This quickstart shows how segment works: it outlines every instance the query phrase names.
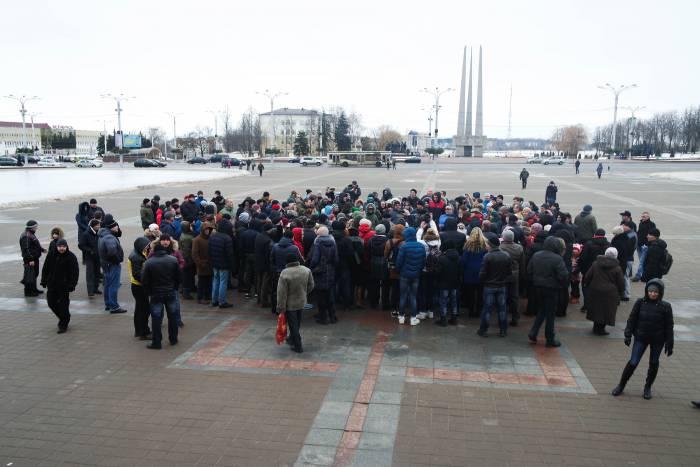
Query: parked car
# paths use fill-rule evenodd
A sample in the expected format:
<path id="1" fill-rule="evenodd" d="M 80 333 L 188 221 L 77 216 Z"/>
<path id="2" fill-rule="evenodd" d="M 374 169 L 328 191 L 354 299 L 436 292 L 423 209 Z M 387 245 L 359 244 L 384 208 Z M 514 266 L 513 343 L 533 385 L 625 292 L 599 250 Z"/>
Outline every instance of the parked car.
<path id="1" fill-rule="evenodd" d="M 221 166 L 223 167 L 227 167 L 230 160 L 230 165 L 233 166 L 239 166 L 243 163 L 244 165 L 245 163 L 240 160 L 236 158 L 230 157 L 223 157 L 221 160 Z"/>
<path id="2" fill-rule="evenodd" d="M 57 161 L 52 157 L 43 157 L 37 164 L 38 166 L 43 167 L 64 167 L 62 166 L 64 165 Z"/>
<path id="3" fill-rule="evenodd" d="M 565 162 L 565 158 L 564 158 L 560 156 L 556 156 L 545 159 L 542 163 L 544 165 L 563 165 Z"/>
<path id="4" fill-rule="evenodd" d="M 156 160 L 148 159 L 138 159 L 134 161 L 134 167 L 139 167 L 143 168 L 152 167 L 161 167 L 161 166 Z"/>
<path id="5" fill-rule="evenodd" d="M 299 163 L 301 160 L 301 158 L 299 157 L 293 157 L 288 160 L 288 163 Z"/>
<path id="6" fill-rule="evenodd" d="M 0 157 L 0 166 L 22 166 L 24 165 L 22 161 L 18 159 L 16 159 L 12 157 Z"/>
<path id="7" fill-rule="evenodd" d="M 216 163 L 220 163 L 224 157 L 222 154 L 215 154 L 210 157 L 209 156 L 208 162 Z"/>
<path id="8" fill-rule="evenodd" d="M 202 157 L 195 157 L 190 159 L 186 162 L 189 164 L 206 164 L 212 159 L 208 160 Z"/>
<path id="9" fill-rule="evenodd" d="M 322 161 L 321 158 L 309 156 L 305 156 L 300 158 L 300 164 L 305 167 L 309 165 L 313 165 L 320 166 L 322 165 Z"/>
<path id="10" fill-rule="evenodd" d="M 41 159 L 41 157 L 34 155 L 29 155 L 27 158 L 27 162 L 31 164 L 37 164 Z"/>
<path id="11" fill-rule="evenodd" d="M 76 162 L 75 166 L 78 167 L 93 167 L 98 168 L 103 166 L 103 164 L 102 160 L 98 159 L 83 159 Z"/>
<path id="12" fill-rule="evenodd" d="M 420 157 L 416 156 L 409 156 L 411 157 L 407 157 L 404 161 L 406 163 L 421 163 L 422 161 Z"/>
<path id="13" fill-rule="evenodd" d="M 152 159 L 153 162 L 159 167 L 165 167 L 167 166 L 167 162 L 163 161 L 164 160 Z"/>
<path id="14" fill-rule="evenodd" d="M 529 164 L 540 164 L 543 162 L 543 158 L 542 158 L 538 156 L 532 156 L 528 158 L 527 157 L 526 163 Z"/>

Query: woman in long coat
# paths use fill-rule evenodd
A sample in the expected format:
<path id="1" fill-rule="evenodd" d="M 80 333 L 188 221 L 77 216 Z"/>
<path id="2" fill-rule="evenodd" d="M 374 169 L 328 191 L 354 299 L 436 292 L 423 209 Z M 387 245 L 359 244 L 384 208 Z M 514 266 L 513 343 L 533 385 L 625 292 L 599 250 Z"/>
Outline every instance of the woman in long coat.
<path id="1" fill-rule="evenodd" d="M 605 250 L 605 255 L 598 256 L 584 277 L 584 284 L 587 289 L 587 319 L 593 322 L 593 333 L 602 336 L 610 334 L 604 329 L 606 325 L 614 326 L 617 308 L 624 290 L 625 285 L 622 271 L 617 260 L 617 248 L 610 247 Z"/>

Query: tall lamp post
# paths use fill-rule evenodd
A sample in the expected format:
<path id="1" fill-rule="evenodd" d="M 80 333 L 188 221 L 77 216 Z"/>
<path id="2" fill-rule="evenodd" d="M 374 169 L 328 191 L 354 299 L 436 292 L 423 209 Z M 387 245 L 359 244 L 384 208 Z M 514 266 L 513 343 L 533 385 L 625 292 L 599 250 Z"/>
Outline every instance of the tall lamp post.
<path id="1" fill-rule="evenodd" d="M 424 88 L 419 92 L 424 92 L 432 95 L 435 99 L 435 103 L 433 107 L 435 111 L 435 120 L 434 139 L 437 140 L 438 136 L 438 123 L 439 111 L 441 107 L 439 103 L 440 97 L 445 93 L 453 91 L 455 89 L 449 88 L 441 90 L 436 86 L 434 90 L 426 88 Z M 434 147 L 434 142 L 431 138 L 431 147 Z"/>
<path id="2" fill-rule="evenodd" d="M 23 139 L 23 147 L 27 148 L 26 147 L 27 143 L 26 122 L 26 114 L 27 112 L 25 104 L 30 101 L 39 99 L 39 96 L 34 96 L 28 97 L 24 95 L 20 96 L 15 96 L 11 94 L 4 97 L 6 98 L 18 101 L 21 105 L 20 109 L 20 113 L 22 117 Z M 24 164 L 27 165 L 28 163 L 28 157 L 26 151 L 24 154 Z"/>
<path id="3" fill-rule="evenodd" d="M 612 138 L 611 145 L 612 149 L 615 149 L 616 139 L 616 128 L 618 107 L 619 95 L 624 91 L 632 88 L 636 88 L 638 86 L 636 84 L 626 85 L 620 85 L 616 87 L 609 83 L 605 83 L 605 85 L 597 86 L 601 89 L 611 91 L 614 95 L 614 115 L 612 133 Z"/>
<path id="4" fill-rule="evenodd" d="M 32 152 L 35 156 L 36 155 L 36 151 L 38 147 L 36 143 L 35 129 L 34 122 L 34 117 L 35 117 L 41 114 L 38 112 L 34 112 L 30 114 L 31 127 L 32 131 Z"/>
<path id="5" fill-rule="evenodd" d="M 123 109 L 121 107 L 121 102 L 126 101 L 134 98 L 123 95 L 123 93 L 116 96 L 108 93 L 100 96 L 103 98 L 112 99 L 116 101 L 117 107 L 115 110 L 117 113 L 118 125 L 118 129 L 119 139 L 118 144 L 120 151 L 120 167 L 123 167 L 123 136 L 121 124 L 121 113 Z"/>
<path id="6" fill-rule="evenodd" d="M 269 98 L 271 111 L 272 127 L 273 138 L 272 142 L 273 148 L 276 148 L 276 124 L 274 110 L 274 101 L 277 97 L 284 96 L 290 94 L 287 92 L 281 92 L 273 93 L 267 89 L 262 92 L 256 91 L 256 94 L 265 96 Z M 274 161 L 274 155 L 272 152 L 270 155 L 270 162 L 273 163 Z"/>
<path id="7" fill-rule="evenodd" d="M 622 107 L 626 110 L 628 110 L 631 112 L 631 116 L 628 121 L 628 157 L 631 161 L 631 149 L 632 143 L 631 145 L 630 135 L 633 139 L 636 134 L 632 128 L 636 121 L 635 113 L 641 110 L 646 108 L 646 106 L 637 106 L 633 107 Z"/>
<path id="8" fill-rule="evenodd" d="M 181 113 L 169 112 L 165 113 L 171 117 L 172 117 L 173 129 L 173 146 L 175 150 L 177 149 L 176 132 L 176 117 L 182 115 Z M 165 146 L 166 156 L 167 158 L 167 137 L 166 139 Z M 176 161 L 177 159 L 177 153 L 174 154 L 176 154 L 175 159 Z"/>

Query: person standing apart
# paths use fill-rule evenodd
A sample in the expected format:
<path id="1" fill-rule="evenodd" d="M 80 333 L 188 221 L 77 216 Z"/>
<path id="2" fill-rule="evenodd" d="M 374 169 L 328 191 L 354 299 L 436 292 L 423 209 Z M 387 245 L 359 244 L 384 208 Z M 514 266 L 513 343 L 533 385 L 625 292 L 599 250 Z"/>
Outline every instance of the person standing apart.
<path id="1" fill-rule="evenodd" d="M 104 276 L 104 294 L 105 310 L 113 314 L 126 313 L 125 309 L 121 308 L 118 302 L 118 291 L 120 287 L 121 264 L 124 259 L 123 251 L 119 240 L 116 235 L 121 232 L 117 223 L 110 214 L 105 217 L 105 223 L 98 232 L 98 252 L 102 269 Z"/>
<path id="2" fill-rule="evenodd" d="M 40 269 L 39 266 L 39 260 L 42 254 L 47 251 L 41 245 L 36 235 L 38 228 L 38 223 L 33 220 L 29 220 L 25 226 L 25 230 L 20 236 L 19 240 L 24 268 L 24 275 L 21 282 L 24 286 L 24 293 L 25 297 L 35 297 L 44 292 L 38 289 L 36 284 Z"/>
<path id="3" fill-rule="evenodd" d="M 259 162 L 257 166 L 260 176 L 261 177 L 262 177 L 263 171 L 265 167 L 264 166 L 262 162 Z"/>
<path id="4" fill-rule="evenodd" d="M 645 297 L 638 299 L 635 303 L 628 319 L 624 333 L 625 337 L 624 344 L 629 346 L 634 336 L 634 342 L 630 359 L 624 369 L 619 383 L 612 391 L 613 396 L 621 395 L 648 347 L 650 347 L 649 365 L 643 395 L 644 399 L 648 400 L 652 398 L 651 388 L 658 373 L 660 355 L 663 350 L 669 358 L 673 354 L 674 338 L 674 327 L 672 307 L 669 303 L 663 300 L 665 285 L 661 279 L 653 279 L 646 283 Z"/>
<path id="5" fill-rule="evenodd" d="M 67 241 L 61 238 L 56 241 L 56 249 L 47 256 L 42 270 L 41 285 L 47 289 L 47 302 L 49 307 L 58 318 L 58 329 L 57 333 L 61 334 L 66 332 L 70 321 L 70 317 L 69 304 L 70 306 L 69 294 L 74 291 L 78 281 L 79 273 L 79 268 L 77 258 L 73 253 L 69 251 Z"/>
<path id="6" fill-rule="evenodd" d="M 520 181 L 521 179 L 522 185 L 522 189 L 526 189 L 527 185 L 527 181 L 529 177 L 529 172 L 524 168 L 523 168 L 519 176 Z"/>
<path id="7" fill-rule="evenodd" d="M 288 343 L 292 346 L 292 350 L 297 353 L 303 353 L 302 341 L 300 333 L 300 329 L 302 317 L 302 311 L 306 305 L 307 301 L 307 295 L 314 290 L 314 282 L 313 275 L 310 269 L 299 264 L 299 256 L 295 253 L 288 253 L 286 256 L 287 263 L 285 268 L 280 274 L 277 284 L 277 291 L 276 310 L 278 314 L 285 313 L 289 331 Z"/>
<path id="8" fill-rule="evenodd" d="M 578 158 L 575 163 L 575 173 L 578 175 L 580 172 L 580 168 L 581 162 Z"/>
<path id="9" fill-rule="evenodd" d="M 150 349 L 161 349 L 163 310 L 164 306 L 168 319 L 168 335 L 170 344 L 175 346 L 178 342 L 178 320 L 176 314 L 176 297 L 180 283 L 181 273 L 178 261 L 174 256 L 169 255 L 166 247 L 159 243 L 155 246 L 153 256 L 145 261 L 141 275 L 141 282 L 150 300 L 150 308 L 152 323 L 152 342 L 146 346 Z"/>
<path id="10" fill-rule="evenodd" d="M 554 181 L 550 181 L 547 187 L 546 186 L 545 201 L 549 206 L 553 205 L 556 201 L 558 189 Z"/>
<path id="11" fill-rule="evenodd" d="M 602 162 L 600 163 L 599 163 L 596 169 L 596 171 L 598 179 L 600 179 L 602 175 L 603 169 L 604 171 L 603 166 Z"/>

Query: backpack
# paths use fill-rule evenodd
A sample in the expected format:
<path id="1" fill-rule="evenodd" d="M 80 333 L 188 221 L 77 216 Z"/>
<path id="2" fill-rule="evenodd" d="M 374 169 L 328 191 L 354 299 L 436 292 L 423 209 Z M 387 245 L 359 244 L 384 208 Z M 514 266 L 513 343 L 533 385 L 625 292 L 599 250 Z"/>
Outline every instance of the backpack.
<path id="1" fill-rule="evenodd" d="M 426 257 L 425 268 L 426 272 L 431 273 L 438 273 L 440 268 L 439 261 L 441 254 L 440 250 L 438 246 L 428 246 L 428 251 Z"/>
<path id="2" fill-rule="evenodd" d="M 669 272 L 673 264 L 673 258 L 667 248 L 665 251 L 663 263 L 661 273 L 662 271 L 662 275 L 667 275 Z"/>

